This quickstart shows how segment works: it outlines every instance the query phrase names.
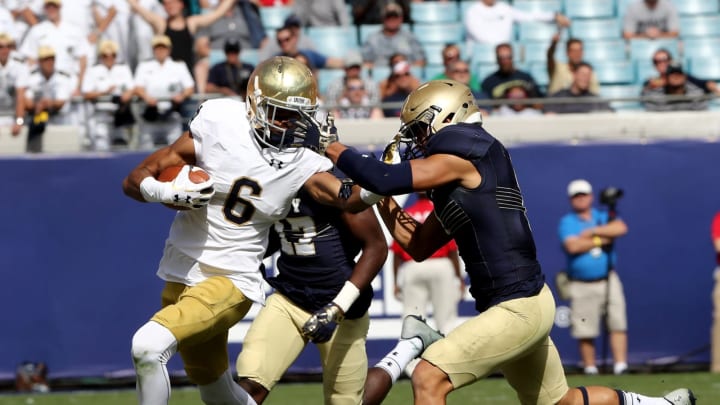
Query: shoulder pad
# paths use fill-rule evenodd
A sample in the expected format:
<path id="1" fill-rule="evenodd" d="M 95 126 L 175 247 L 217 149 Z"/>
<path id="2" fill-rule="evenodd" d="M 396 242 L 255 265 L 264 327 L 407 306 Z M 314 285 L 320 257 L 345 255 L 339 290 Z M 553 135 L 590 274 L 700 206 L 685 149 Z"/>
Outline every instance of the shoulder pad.
<path id="1" fill-rule="evenodd" d="M 483 158 L 490 147 L 496 141 L 480 124 L 461 124 L 446 126 L 428 140 L 427 151 L 428 155 L 437 154 L 450 154 L 469 159 Z"/>

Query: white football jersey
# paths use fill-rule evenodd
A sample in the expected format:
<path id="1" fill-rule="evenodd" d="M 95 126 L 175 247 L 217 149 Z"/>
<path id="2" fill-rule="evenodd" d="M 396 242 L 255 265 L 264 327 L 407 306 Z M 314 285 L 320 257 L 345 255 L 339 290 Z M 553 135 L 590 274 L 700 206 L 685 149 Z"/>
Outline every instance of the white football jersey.
<path id="1" fill-rule="evenodd" d="M 256 302 L 264 302 L 263 278 L 259 269 L 265 252 L 269 230 L 274 222 L 285 217 L 289 211 L 292 199 L 307 180 L 315 173 L 331 170 L 331 160 L 303 148 L 283 153 L 259 146 L 247 117 L 245 103 L 227 98 L 204 101 L 190 124 L 190 131 L 194 139 L 197 164 L 208 172 L 214 181 L 216 193 L 206 208 L 178 212 L 171 227 L 169 237 L 166 243 L 201 264 L 201 266 L 178 266 L 178 260 L 162 260 L 158 274 L 164 280 L 194 285 L 212 276 L 220 275 L 228 277 L 246 297 Z M 176 264 L 172 266 L 162 264 L 167 262 Z"/>

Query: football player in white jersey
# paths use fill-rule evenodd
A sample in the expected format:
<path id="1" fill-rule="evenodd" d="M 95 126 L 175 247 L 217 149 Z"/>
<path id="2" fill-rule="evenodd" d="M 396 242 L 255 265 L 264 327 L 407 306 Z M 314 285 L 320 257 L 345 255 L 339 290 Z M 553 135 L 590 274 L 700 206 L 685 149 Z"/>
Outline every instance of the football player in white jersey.
<path id="1" fill-rule="evenodd" d="M 316 79 L 306 66 L 292 58 L 274 57 L 260 64 L 249 78 L 247 106 L 233 99 L 213 99 L 203 103 L 190 123 L 190 129 L 174 143 L 155 152 L 133 169 L 123 183 L 124 194 L 139 201 L 170 203 L 191 209 L 178 212 L 172 224 L 157 274 L 166 284 L 162 296 L 162 309 L 135 333 L 132 342 L 132 355 L 137 375 L 137 387 L 140 405 L 167 404 L 171 392 L 166 363 L 175 352 L 180 352 L 189 379 L 199 386 L 202 400 L 207 404 L 256 404 L 232 379 L 228 365 L 227 330 L 244 317 L 253 302 L 264 303 L 265 297 L 259 268 L 265 252 L 269 230 L 273 223 L 287 215 L 293 198 L 302 186 L 319 202 L 355 212 L 361 211 L 373 202 L 356 190 L 348 197 L 347 188 L 329 171 L 333 166 L 326 158 L 300 147 L 302 130 L 313 126 L 303 125 L 303 120 L 314 116 L 318 106 Z M 191 164 L 203 167 L 212 179 L 197 185 L 186 179 Z M 160 182 L 156 178 L 164 169 L 175 165 L 186 165 L 173 182 Z M 358 288 L 349 283 L 338 295 L 345 301 L 359 295 Z"/>

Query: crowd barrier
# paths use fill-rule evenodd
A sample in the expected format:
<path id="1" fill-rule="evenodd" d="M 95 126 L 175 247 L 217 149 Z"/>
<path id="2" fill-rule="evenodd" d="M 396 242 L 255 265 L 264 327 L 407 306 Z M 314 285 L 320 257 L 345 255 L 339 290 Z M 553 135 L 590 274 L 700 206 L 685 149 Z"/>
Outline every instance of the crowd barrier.
<path id="1" fill-rule="evenodd" d="M 130 341 L 135 330 L 159 308 L 162 283 L 154 274 L 174 212 L 158 204 L 141 204 L 122 195 L 121 180 L 147 153 L 122 153 L 61 155 L 29 155 L 0 159 L 0 172 L 10 174 L 3 179 L 4 209 L 0 211 L 0 258 L 4 279 L 0 286 L 0 306 L 5 310 L 0 336 L 0 379 L 12 379 L 16 365 L 25 360 L 48 362 L 51 378 L 95 376 L 131 376 Z M 524 196 L 542 265 L 549 283 L 565 264 L 556 229 L 559 218 L 569 209 L 565 191 L 568 181 L 580 177 L 588 179 L 598 189 L 611 185 L 625 189 L 625 196 L 617 205 L 631 232 L 615 244 L 619 258 L 618 268 L 627 292 L 629 324 L 629 362 L 636 365 L 657 358 L 682 354 L 708 343 L 711 319 L 711 296 L 714 255 L 709 236 L 710 219 L 720 207 L 719 170 L 720 143 L 697 139 L 681 141 L 587 143 L 579 147 L 571 142 L 527 144 L 512 141 L 510 149 Z M 371 365 L 381 358 L 399 334 L 401 307 L 392 295 L 391 269 L 388 265 L 376 279 L 368 348 Z M 578 363 L 577 347 L 567 328 L 567 303 L 558 300 L 559 310 L 552 336 L 566 365 Z M 292 372 L 316 372 L 320 367 L 315 348 L 310 347 L 292 367 Z M 242 336 L 256 310 L 231 331 L 231 358 L 241 350 Z M 460 305 L 462 317 L 474 316 L 473 306 L 467 299 Z M 686 361 L 708 362 L 708 354 L 704 351 Z M 168 365 L 173 373 L 182 373 L 178 358 Z M 700 124 L 711 125 L 712 118 L 707 118 Z M 501 124 L 488 120 L 490 128 Z M 365 129 L 380 130 L 371 124 Z M 687 127 L 688 134 L 699 130 Z"/>

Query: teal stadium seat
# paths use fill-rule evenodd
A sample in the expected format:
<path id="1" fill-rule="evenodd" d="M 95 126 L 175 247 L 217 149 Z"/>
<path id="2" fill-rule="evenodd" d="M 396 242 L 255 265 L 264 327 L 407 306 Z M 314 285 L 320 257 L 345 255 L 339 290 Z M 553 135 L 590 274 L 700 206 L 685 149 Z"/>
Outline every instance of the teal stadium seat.
<path id="1" fill-rule="evenodd" d="M 455 1 L 447 2 L 436 2 L 414 2 L 410 3 L 410 14 L 414 24 L 423 23 L 436 23 L 455 22 L 460 21 L 459 8 Z"/>
<path id="2" fill-rule="evenodd" d="M 522 60 L 524 63 L 541 62 L 546 62 L 547 58 L 547 51 L 549 47 L 549 43 L 535 42 L 529 42 L 522 45 Z M 559 42 L 555 50 L 554 59 L 557 61 L 566 61 L 566 51 L 565 42 Z"/>
<path id="3" fill-rule="evenodd" d="M 599 61 L 593 64 L 594 69 L 599 82 L 604 85 L 607 84 L 635 84 L 635 69 L 632 61 L 619 61 Z"/>
<path id="4" fill-rule="evenodd" d="M 562 4 L 562 0 L 514 0 L 512 4 L 515 9 L 526 12 L 550 12 L 552 13 L 561 11 L 563 7 Z"/>
<path id="5" fill-rule="evenodd" d="M 699 57 L 695 58 L 690 58 L 686 64 L 689 65 L 688 71 L 692 75 L 702 79 L 716 81 L 720 80 L 720 55 L 713 57 L 703 58 Z"/>
<path id="6" fill-rule="evenodd" d="M 495 49 L 494 45 L 483 43 L 473 42 L 468 44 L 469 48 L 470 60 L 471 65 L 484 64 L 496 65 Z M 519 60 L 520 52 L 515 45 L 513 48 L 513 55 L 515 60 Z"/>
<path id="7" fill-rule="evenodd" d="M 484 64 L 480 64 L 472 65 L 470 70 L 477 74 L 480 82 L 482 85 L 483 80 L 498 70 L 497 64 Z"/>
<path id="8" fill-rule="evenodd" d="M 541 87 L 545 88 L 549 83 L 549 78 L 547 70 L 547 64 L 544 62 L 533 62 L 528 65 L 528 69 L 526 70 L 535 80 L 537 84 Z"/>
<path id="9" fill-rule="evenodd" d="M 671 0 L 680 15 L 714 14 L 720 12 L 720 3 L 716 0 Z"/>
<path id="10" fill-rule="evenodd" d="M 720 56 L 720 37 L 706 37 L 702 38 L 688 38 L 683 40 L 683 53 L 686 58 L 693 58 L 704 57 L 704 58 Z"/>
<path id="11" fill-rule="evenodd" d="M 267 31 L 273 31 L 279 28 L 283 25 L 286 18 L 291 14 L 293 10 L 291 6 L 272 6 L 270 7 L 260 7 L 259 10 L 260 18 L 263 25 Z"/>
<path id="12" fill-rule="evenodd" d="M 523 22 L 517 25 L 517 35 L 518 41 L 523 43 L 532 42 L 542 42 L 549 44 L 552 37 L 557 31 L 557 27 L 556 24 L 543 22 Z M 567 38 L 567 30 L 563 30 L 560 39 L 563 43 Z"/>
<path id="13" fill-rule="evenodd" d="M 572 20 L 587 18 L 606 18 L 615 16 L 615 1 L 609 0 L 564 0 L 564 7 L 565 15 Z"/>
<path id="14" fill-rule="evenodd" d="M 259 56 L 259 49 L 242 49 L 240 55 L 241 61 L 252 65 L 256 66 L 260 63 Z"/>
<path id="15" fill-rule="evenodd" d="M 326 92 L 328 85 L 336 80 L 336 79 L 344 77 L 345 73 L 344 69 L 318 69 L 316 72 L 317 77 L 318 87 L 320 94 L 324 94 Z"/>
<path id="16" fill-rule="evenodd" d="M 684 39 L 698 37 L 716 37 L 720 36 L 720 15 L 698 15 L 694 16 L 680 16 L 680 36 Z"/>
<path id="17" fill-rule="evenodd" d="M 421 44 L 432 43 L 456 43 L 464 41 L 464 28 L 461 22 L 455 22 L 453 23 L 421 24 L 415 24 L 412 28 L 413 32 Z"/>
<path id="18" fill-rule="evenodd" d="M 340 57 L 351 51 L 356 51 L 359 49 L 357 36 L 357 32 L 355 26 L 352 25 L 348 26 L 314 26 L 308 27 L 305 31 L 305 35 L 315 44 L 317 44 L 317 51 L 326 56 Z"/>
<path id="19" fill-rule="evenodd" d="M 373 66 L 370 75 L 371 79 L 378 83 L 386 79 L 390 76 L 391 70 L 390 66 Z M 410 69 L 411 73 L 422 81 L 425 75 L 422 67 L 413 65 Z"/>
<path id="20" fill-rule="evenodd" d="M 664 48 L 670 51 L 675 57 L 680 54 L 679 40 L 676 38 L 662 38 L 658 39 L 630 39 L 630 58 L 634 60 L 644 60 L 651 59 L 654 52 L 660 48 Z"/>
<path id="21" fill-rule="evenodd" d="M 428 81 L 432 79 L 436 76 L 442 73 L 444 73 L 445 69 L 446 68 L 442 65 L 427 65 L 424 67 L 423 78 L 422 76 L 423 81 Z"/>
<path id="22" fill-rule="evenodd" d="M 606 40 L 584 41 L 583 44 L 583 58 L 593 64 L 605 61 L 622 61 L 626 60 L 625 41 L 621 39 L 616 39 L 614 40 Z"/>
<path id="23" fill-rule="evenodd" d="M 223 50 L 213 49 L 210 51 L 209 58 L 209 63 L 210 67 L 211 67 L 226 60 L 226 56 Z"/>
<path id="24" fill-rule="evenodd" d="M 600 87 L 600 96 L 604 98 L 631 98 L 640 96 L 642 88 L 640 85 L 604 85 Z M 610 101 L 610 105 L 617 113 L 625 112 L 642 111 L 645 109 L 639 101 L 621 101 Z"/>
<path id="25" fill-rule="evenodd" d="M 611 39 L 616 39 L 621 38 L 622 29 L 622 25 L 619 19 L 615 18 L 605 18 L 601 19 L 595 19 L 575 20 L 570 27 L 571 36 L 577 38 L 584 40 Z"/>

